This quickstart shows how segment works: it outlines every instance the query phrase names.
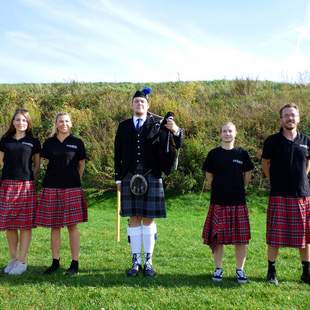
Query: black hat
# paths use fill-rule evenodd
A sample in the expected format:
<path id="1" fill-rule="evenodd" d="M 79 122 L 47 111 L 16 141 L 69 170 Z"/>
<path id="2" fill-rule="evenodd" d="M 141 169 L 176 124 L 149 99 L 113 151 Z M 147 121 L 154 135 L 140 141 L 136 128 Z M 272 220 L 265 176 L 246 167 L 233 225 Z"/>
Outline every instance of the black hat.
<path id="1" fill-rule="evenodd" d="M 147 101 L 149 98 L 150 93 L 151 95 L 152 89 L 148 87 L 145 87 L 141 90 L 137 90 L 134 95 L 132 99 L 134 99 L 136 97 L 141 97 L 146 99 Z"/>

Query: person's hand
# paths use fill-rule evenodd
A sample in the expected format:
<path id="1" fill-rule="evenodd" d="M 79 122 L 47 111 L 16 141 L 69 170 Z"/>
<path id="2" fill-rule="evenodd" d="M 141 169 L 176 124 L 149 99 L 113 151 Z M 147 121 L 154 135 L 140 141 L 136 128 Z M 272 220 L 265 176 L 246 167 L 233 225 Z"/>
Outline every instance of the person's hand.
<path id="1" fill-rule="evenodd" d="M 176 124 L 173 119 L 168 118 L 167 120 L 167 124 L 166 122 L 165 127 L 169 130 L 175 135 L 178 133 L 179 129 L 179 128 Z"/>
<path id="2" fill-rule="evenodd" d="M 121 181 L 116 181 L 116 184 L 117 190 L 121 191 Z"/>

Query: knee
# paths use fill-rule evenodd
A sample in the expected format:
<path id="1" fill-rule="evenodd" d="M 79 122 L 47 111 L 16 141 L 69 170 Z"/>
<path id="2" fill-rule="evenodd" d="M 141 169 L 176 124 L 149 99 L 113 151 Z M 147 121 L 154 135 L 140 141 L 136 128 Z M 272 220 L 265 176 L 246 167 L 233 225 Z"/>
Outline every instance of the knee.
<path id="1" fill-rule="evenodd" d="M 71 233 L 75 232 L 79 229 L 77 229 L 77 225 L 69 225 L 68 227 L 67 225 L 68 232 Z"/>
<path id="2" fill-rule="evenodd" d="M 130 228 L 131 227 L 136 227 L 141 225 L 142 217 L 138 216 L 133 216 L 135 217 L 130 217 L 129 220 L 128 224 Z"/>
<path id="3" fill-rule="evenodd" d="M 155 225 L 155 221 L 154 218 L 143 218 L 143 225 L 145 226 L 149 226 L 153 224 L 154 223 Z"/>

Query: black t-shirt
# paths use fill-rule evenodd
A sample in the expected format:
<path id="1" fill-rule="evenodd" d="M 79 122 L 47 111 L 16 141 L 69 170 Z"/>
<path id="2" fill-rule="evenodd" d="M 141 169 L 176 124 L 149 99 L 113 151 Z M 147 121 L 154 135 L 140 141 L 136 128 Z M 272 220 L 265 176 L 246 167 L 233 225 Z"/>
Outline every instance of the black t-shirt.
<path id="1" fill-rule="evenodd" d="M 2 180 L 6 179 L 15 180 L 33 180 L 32 157 L 35 154 L 40 153 L 41 146 L 39 140 L 29 135 L 17 140 L 13 137 L 3 137 L 0 141 L 0 151 L 4 153 L 2 176 Z"/>
<path id="2" fill-rule="evenodd" d="M 78 170 L 78 164 L 80 160 L 84 160 L 86 157 L 84 144 L 83 144 L 82 140 L 71 135 L 62 142 L 56 137 L 52 137 L 47 139 L 44 143 L 42 148 L 41 157 L 48 159 L 48 164 L 44 180 L 43 181 L 43 187 L 50 188 L 67 188 L 80 187 L 81 185 L 80 176 Z"/>
<path id="3" fill-rule="evenodd" d="M 271 188 L 270 195 L 273 196 L 298 197 L 303 197 L 310 196 L 310 191 L 308 178 L 306 172 L 307 163 L 310 158 L 310 137 L 298 132 L 298 134 L 294 141 L 291 141 L 285 138 L 281 132 L 280 132 L 270 136 L 265 140 L 263 148 L 262 158 L 270 160 L 270 182 Z"/>
<path id="4" fill-rule="evenodd" d="M 221 147 L 217 147 L 209 152 L 205 161 L 202 169 L 207 172 L 213 174 L 213 180 L 211 186 L 211 204 L 228 205 L 240 205 L 245 204 L 244 173 L 251 170 L 255 167 L 254 166 L 247 152 L 241 148 L 235 148 L 230 150 L 226 150 Z"/>

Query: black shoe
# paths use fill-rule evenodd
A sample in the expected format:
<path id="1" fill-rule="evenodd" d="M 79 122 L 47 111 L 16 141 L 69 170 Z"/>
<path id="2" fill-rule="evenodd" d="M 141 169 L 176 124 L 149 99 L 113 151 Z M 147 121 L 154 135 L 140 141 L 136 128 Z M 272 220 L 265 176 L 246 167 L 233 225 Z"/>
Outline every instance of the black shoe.
<path id="1" fill-rule="evenodd" d="M 270 283 L 276 285 L 274 286 L 278 286 L 279 284 L 279 283 L 276 276 L 276 272 L 274 271 L 268 271 L 267 276 L 267 281 Z"/>
<path id="2" fill-rule="evenodd" d="M 70 267 L 66 270 L 65 275 L 72 276 L 78 275 L 78 261 L 72 260 Z"/>
<path id="3" fill-rule="evenodd" d="M 149 262 L 146 262 L 144 265 L 143 273 L 145 277 L 153 277 L 157 274 L 156 273 L 152 266 Z"/>
<path id="4" fill-rule="evenodd" d="M 134 277 L 138 276 L 141 271 L 142 271 L 142 267 L 141 264 L 135 263 L 134 262 L 131 268 L 127 270 L 127 276 L 130 277 Z"/>
<path id="5" fill-rule="evenodd" d="M 310 284 L 310 275 L 308 274 L 302 274 L 301 279 L 301 281 L 307 284 Z"/>
<path id="6" fill-rule="evenodd" d="M 67 269 L 65 273 L 65 275 L 70 276 L 74 276 L 78 275 L 78 269 L 74 268 L 71 268 L 71 267 Z"/>
<path id="7" fill-rule="evenodd" d="M 134 277 L 138 276 L 138 274 L 142 271 L 142 267 L 141 264 L 139 264 L 140 253 L 134 253 L 132 259 L 132 266 L 131 268 L 127 270 L 127 276 L 130 277 Z"/>
<path id="8" fill-rule="evenodd" d="M 45 270 L 44 273 L 45 274 L 51 274 L 56 272 L 60 267 L 60 265 L 59 260 L 55 259 L 53 259 L 52 265 Z"/>

